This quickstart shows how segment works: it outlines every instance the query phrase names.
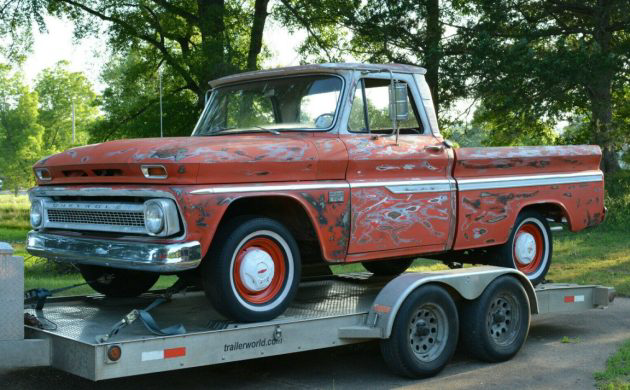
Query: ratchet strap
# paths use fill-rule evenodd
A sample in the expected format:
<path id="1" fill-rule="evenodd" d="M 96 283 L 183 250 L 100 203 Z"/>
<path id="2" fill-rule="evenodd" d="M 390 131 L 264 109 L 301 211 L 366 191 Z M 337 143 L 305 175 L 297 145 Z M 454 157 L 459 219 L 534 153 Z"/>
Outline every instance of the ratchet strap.
<path id="1" fill-rule="evenodd" d="M 170 301 L 173 294 L 183 290 L 188 286 L 180 279 L 176 283 L 165 291 L 164 294 L 155 300 L 148 306 L 144 309 L 135 309 L 127 314 L 119 321 L 115 324 L 107 334 L 97 336 L 95 340 L 99 343 L 105 343 L 120 332 L 124 328 L 134 322 L 139 318 L 147 330 L 156 335 L 161 336 L 166 336 L 182 334 L 186 333 L 185 327 L 181 324 L 174 325 L 164 328 L 160 328 L 155 320 L 149 311 L 165 302 Z"/>

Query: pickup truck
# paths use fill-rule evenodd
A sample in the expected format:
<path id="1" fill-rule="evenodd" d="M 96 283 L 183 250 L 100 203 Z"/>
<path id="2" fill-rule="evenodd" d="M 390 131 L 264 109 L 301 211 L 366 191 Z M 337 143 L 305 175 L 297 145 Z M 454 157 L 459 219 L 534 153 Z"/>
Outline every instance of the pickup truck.
<path id="1" fill-rule="evenodd" d="M 182 278 L 199 280 L 212 304 L 223 316 L 240 321 L 263 321 L 280 315 L 294 297 L 302 276 L 325 271 L 328 265 L 358 262 L 377 275 L 395 275 L 405 271 L 415 257 L 430 257 L 453 263 L 485 263 L 519 269 L 535 284 L 542 282 L 552 262 L 552 240 L 549 221 L 565 222 L 574 233 L 602 222 L 605 216 L 603 175 L 599 168 L 601 152 L 597 146 L 454 148 L 440 133 L 423 68 L 405 65 L 319 64 L 243 73 L 212 80 L 208 101 L 190 137 L 120 140 L 80 147 L 42 159 L 34 165 L 37 186 L 30 190 L 32 231 L 28 233 L 27 250 L 33 255 L 77 264 L 85 280 L 97 291 L 112 297 L 136 296 L 149 290 L 161 274 L 179 274 Z"/>

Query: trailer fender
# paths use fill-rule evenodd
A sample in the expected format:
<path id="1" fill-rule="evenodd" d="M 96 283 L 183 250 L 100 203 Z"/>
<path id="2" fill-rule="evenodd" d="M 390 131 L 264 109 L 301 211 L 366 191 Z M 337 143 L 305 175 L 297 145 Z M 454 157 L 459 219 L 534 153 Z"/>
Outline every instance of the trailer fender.
<path id="1" fill-rule="evenodd" d="M 486 266 L 482 267 L 465 268 L 441 272 L 419 273 L 405 273 L 392 280 L 379 292 L 372 305 L 365 324 L 352 327 L 341 328 L 338 335 L 342 338 L 380 338 L 384 339 L 389 337 L 398 311 L 405 299 L 417 288 L 428 283 L 442 284 L 450 293 L 453 289 L 463 300 L 473 300 L 480 296 L 488 285 L 499 276 L 510 274 L 515 276 L 522 284 L 528 296 L 530 304 L 530 310 L 532 314 L 538 314 L 538 304 L 534 287 L 525 275 L 516 270 L 502 267 Z"/>

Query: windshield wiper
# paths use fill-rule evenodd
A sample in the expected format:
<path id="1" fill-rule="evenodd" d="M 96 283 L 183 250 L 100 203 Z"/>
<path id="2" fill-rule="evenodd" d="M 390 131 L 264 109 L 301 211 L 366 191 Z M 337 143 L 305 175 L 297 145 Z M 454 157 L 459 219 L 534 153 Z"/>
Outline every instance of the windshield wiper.
<path id="1" fill-rule="evenodd" d="M 274 129 L 265 128 L 260 126 L 252 126 L 254 127 L 271 133 L 275 135 L 280 135 L 280 132 Z"/>

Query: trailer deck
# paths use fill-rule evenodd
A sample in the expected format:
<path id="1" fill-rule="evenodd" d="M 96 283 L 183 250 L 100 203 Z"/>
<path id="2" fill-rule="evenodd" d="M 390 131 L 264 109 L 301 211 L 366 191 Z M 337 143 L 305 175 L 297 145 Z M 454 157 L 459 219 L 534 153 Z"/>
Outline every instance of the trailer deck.
<path id="1" fill-rule="evenodd" d="M 113 325 L 132 310 L 147 307 L 158 296 L 150 294 L 131 299 L 113 299 L 96 296 L 52 298 L 45 306 L 43 311 L 25 310 L 37 318 L 46 329 L 26 325 L 26 338 L 49 339 L 52 345 L 51 365 L 58 368 L 92 380 L 97 380 L 241 360 L 287 353 L 294 351 L 318 349 L 361 341 L 360 339 L 341 339 L 338 335 L 339 328 L 363 323 L 377 294 L 389 279 L 375 278 L 366 273 L 350 275 L 303 283 L 294 302 L 284 314 L 272 321 L 249 324 L 238 324 L 225 320 L 211 308 L 202 292 L 192 292 L 174 295 L 172 300 L 150 311 L 161 327 L 181 323 L 186 329 L 186 334 L 173 336 L 156 336 L 150 333 L 139 320 L 126 327 L 105 343 L 97 343 L 97 337 L 108 333 Z M 120 346 L 122 353 L 119 361 L 111 362 L 107 357 L 107 349 L 113 345 Z"/>

